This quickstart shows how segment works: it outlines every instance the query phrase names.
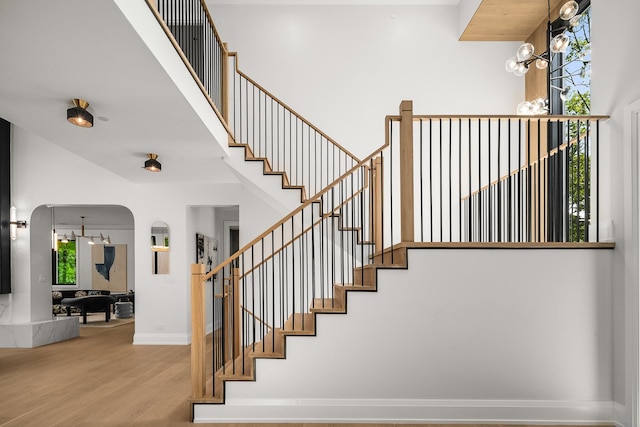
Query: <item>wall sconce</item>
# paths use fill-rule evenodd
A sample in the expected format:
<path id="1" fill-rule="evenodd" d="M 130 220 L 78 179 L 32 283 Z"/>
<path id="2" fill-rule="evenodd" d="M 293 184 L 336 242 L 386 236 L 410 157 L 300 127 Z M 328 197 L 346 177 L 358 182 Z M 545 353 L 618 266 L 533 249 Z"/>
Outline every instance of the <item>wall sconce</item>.
<path id="1" fill-rule="evenodd" d="M 92 114 L 87 111 L 89 104 L 88 102 L 82 99 L 74 99 L 72 100 L 74 107 L 67 109 L 67 121 L 74 125 L 85 128 L 89 128 L 93 127 L 93 118 Z"/>
<path id="2" fill-rule="evenodd" d="M 16 219 L 16 207 L 12 206 L 10 209 L 10 238 L 15 241 L 17 237 L 17 228 L 27 228 L 27 221 L 19 220 Z"/>
<path id="3" fill-rule="evenodd" d="M 145 169 L 152 172 L 160 172 L 161 170 L 161 165 L 159 161 L 157 161 L 157 159 L 158 155 L 153 153 L 149 153 L 147 154 L 148 158 L 149 159 L 145 161 L 144 166 Z"/>

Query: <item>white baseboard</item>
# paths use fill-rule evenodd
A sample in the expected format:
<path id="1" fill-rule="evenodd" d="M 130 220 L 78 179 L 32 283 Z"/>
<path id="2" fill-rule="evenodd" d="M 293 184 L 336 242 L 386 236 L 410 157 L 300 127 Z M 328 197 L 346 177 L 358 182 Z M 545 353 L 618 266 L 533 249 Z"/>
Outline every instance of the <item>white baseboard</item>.
<path id="1" fill-rule="evenodd" d="M 365 399 L 361 400 L 351 399 L 342 400 L 326 399 L 228 399 L 224 405 L 201 404 L 194 405 L 194 423 L 250 423 L 254 422 L 271 423 L 423 423 L 441 424 L 462 423 L 501 424 L 610 424 L 614 422 L 614 403 L 609 401 L 542 401 L 500 400 L 459 400 Z"/>
<path id="2" fill-rule="evenodd" d="M 628 419 L 627 409 L 626 406 L 616 402 L 614 405 L 614 421 L 616 426 L 621 427 L 626 427 Z"/>
<path id="3" fill-rule="evenodd" d="M 190 345 L 190 336 L 186 334 L 168 333 L 162 334 L 148 334 L 134 333 L 133 345 Z"/>

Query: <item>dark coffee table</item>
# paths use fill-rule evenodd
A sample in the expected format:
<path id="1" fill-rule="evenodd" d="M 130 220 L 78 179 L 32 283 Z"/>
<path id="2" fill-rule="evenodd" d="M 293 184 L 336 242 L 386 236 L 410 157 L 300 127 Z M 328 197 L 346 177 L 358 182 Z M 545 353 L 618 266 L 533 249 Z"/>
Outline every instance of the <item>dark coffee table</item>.
<path id="1" fill-rule="evenodd" d="M 71 307 L 74 306 L 80 309 L 83 317 L 83 324 L 87 324 L 87 313 L 105 312 L 105 322 L 110 322 L 111 306 L 116 302 L 116 298 L 110 295 L 89 295 L 84 297 L 66 298 L 62 299 L 60 303 L 66 310 L 67 316 L 71 316 Z"/>

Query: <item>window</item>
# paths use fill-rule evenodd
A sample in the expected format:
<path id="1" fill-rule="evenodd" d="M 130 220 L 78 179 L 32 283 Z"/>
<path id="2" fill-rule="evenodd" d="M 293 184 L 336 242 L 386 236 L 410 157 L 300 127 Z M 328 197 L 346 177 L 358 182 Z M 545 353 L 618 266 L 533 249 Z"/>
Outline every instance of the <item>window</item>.
<path id="1" fill-rule="evenodd" d="M 550 196 L 548 203 L 548 213 L 550 220 L 547 237 L 556 241 L 582 242 L 588 240 L 589 209 L 588 204 L 590 199 L 588 179 L 591 175 L 591 160 L 589 134 L 586 121 L 571 121 L 550 123 L 548 139 L 550 148 L 560 148 L 557 155 L 550 158 L 548 173 Z M 563 32 L 569 37 L 569 45 L 564 53 L 554 54 L 550 63 L 549 86 L 549 103 L 550 113 L 554 115 L 589 115 L 591 106 L 590 95 L 591 68 L 590 31 L 591 13 L 590 0 L 579 1 L 578 15 L 570 21 L 570 27 L 566 28 L 567 21 L 558 20 L 552 24 L 551 38 Z"/>
<path id="2" fill-rule="evenodd" d="M 550 74 L 550 106 L 551 114 L 586 115 L 590 113 L 590 88 L 591 66 L 590 32 L 591 12 L 590 1 L 584 0 L 580 4 L 578 14 L 570 23 L 574 24 L 565 30 L 566 21 L 558 20 L 552 24 L 552 38 L 564 30 L 569 39 L 569 45 L 564 54 L 555 54 L 552 60 Z"/>
<path id="3" fill-rule="evenodd" d="M 58 251 L 54 253 L 56 285 L 72 285 L 76 284 L 76 241 L 71 241 L 71 240 L 65 243 L 58 241 Z"/>

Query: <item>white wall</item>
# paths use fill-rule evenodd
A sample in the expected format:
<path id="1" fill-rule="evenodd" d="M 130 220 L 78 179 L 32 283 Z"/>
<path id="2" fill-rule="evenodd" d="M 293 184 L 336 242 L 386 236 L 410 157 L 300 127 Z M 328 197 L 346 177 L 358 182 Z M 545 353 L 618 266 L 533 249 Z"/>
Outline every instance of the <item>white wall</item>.
<path id="1" fill-rule="evenodd" d="M 600 164 L 605 165 L 604 180 L 610 185 L 601 192 L 604 207 L 611 207 L 616 251 L 614 262 L 614 318 L 615 332 L 613 365 L 615 374 L 614 381 L 615 400 L 622 407 L 619 421 L 627 426 L 638 425 L 638 379 L 633 373 L 638 371 L 637 346 L 638 339 L 633 330 L 637 331 L 638 302 L 634 297 L 638 290 L 637 272 L 630 274 L 632 269 L 637 269 L 638 260 L 629 258 L 632 248 L 638 244 L 638 236 L 631 233 L 633 229 L 637 229 L 638 221 L 637 212 L 632 216 L 631 205 L 637 203 L 638 194 L 630 192 L 638 183 L 632 180 L 632 170 L 637 170 L 637 162 L 632 166 L 632 147 L 638 146 L 636 141 L 624 136 L 625 129 L 624 108 L 635 101 L 640 100 L 640 80 L 637 76 L 637 71 L 640 67 L 640 56 L 626 53 L 634 50 L 635 45 L 640 38 L 640 28 L 635 24 L 640 13 L 640 3 L 634 0 L 622 0 L 614 3 L 594 1 L 592 7 L 592 113 L 612 115 L 604 134 L 609 137 L 608 143 L 604 145 Z"/>
<path id="2" fill-rule="evenodd" d="M 12 243 L 13 276 L 12 280 L 13 294 L 0 296 L 1 315 L 0 322 L 34 322 L 51 318 L 50 295 L 50 250 L 49 217 L 38 220 L 32 216 L 38 206 L 50 204 L 61 205 L 120 205 L 128 208 L 133 214 L 135 226 L 134 239 L 136 302 L 136 329 L 134 342 L 138 344 L 187 344 L 190 339 L 190 271 L 189 266 L 195 254 L 195 243 L 188 216 L 189 206 L 237 205 L 247 214 L 239 221 L 250 221 L 243 228 L 245 239 L 251 239 L 281 218 L 280 214 L 247 192 L 241 184 L 192 183 L 170 184 L 133 184 L 17 126 L 12 126 L 13 185 L 12 198 L 20 218 L 31 218 L 30 228 L 21 231 L 19 238 Z M 170 275 L 152 275 L 151 270 L 151 252 L 149 248 L 149 235 L 152 223 L 159 220 L 166 222 L 171 229 Z M 40 163 L 37 174 L 33 173 L 32 159 L 47 159 Z"/>
<path id="3" fill-rule="evenodd" d="M 410 250 L 408 270 L 378 271 L 378 293 L 349 293 L 347 316 L 327 314 L 317 316 L 316 338 L 287 337 L 286 360 L 257 360 L 257 382 L 227 382 L 226 387 L 227 405 L 200 407 L 195 413 L 210 421 L 265 422 L 417 422 L 462 421 L 510 423 L 517 422 L 573 422 L 578 424 L 613 420 L 612 359 L 612 250 L 453 250 Z"/>
<path id="4" fill-rule="evenodd" d="M 397 114 L 401 99 L 413 99 L 415 114 L 452 114 L 457 113 L 514 114 L 516 106 L 524 97 L 524 81 L 504 72 L 504 62 L 517 48 L 517 43 L 458 42 L 458 10 L 456 6 L 306 6 L 210 5 L 211 13 L 223 40 L 229 44 L 229 49 L 239 52 L 239 68 L 354 154 L 363 157 L 384 143 L 384 116 Z"/>

